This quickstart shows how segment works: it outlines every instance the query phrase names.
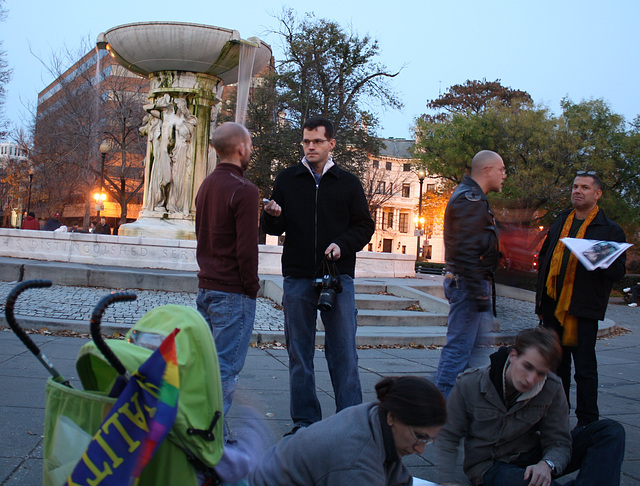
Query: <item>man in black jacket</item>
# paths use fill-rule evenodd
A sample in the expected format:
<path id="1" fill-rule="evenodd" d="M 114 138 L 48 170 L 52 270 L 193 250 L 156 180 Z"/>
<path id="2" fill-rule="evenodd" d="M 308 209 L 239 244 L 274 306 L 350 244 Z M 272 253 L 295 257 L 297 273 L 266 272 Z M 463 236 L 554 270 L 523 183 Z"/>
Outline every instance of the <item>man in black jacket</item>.
<path id="1" fill-rule="evenodd" d="M 536 311 L 544 326 L 555 330 L 560 337 L 563 347 L 563 358 L 557 373 L 562 379 L 568 403 L 571 378 L 571 358 L 573 357 L 577 390 L 576 414 L 579 426 L 586 425 L 598 419 L 597 393 L 598 381 L 595 347 L 599 320 L 604 319 L 610 293 L 614 282 L 621 279 L 625 273 L 626 254 L 622 254 L 607 268 L 598 268 L 589 272 L 559 240 L 565 237 L 608 241 L 625 242 L 625 235 L 621 227 L 606 217 L 603 211 L 598 208 L 597 203 L 602 194 L 602 184 L 596 173 L 580 171 L 574 181 L 571 196 L 572 209 L 565 210 L 551 226 L 539 254 L 540 265 L 539 269 L 536 300 Z"/>
<path id="2" fill-rule="evenodd" d="M 95 234 L 106 234 L 110 235 L 111 233 L 111 229 L 107 222 L 105 217 L 101 215 L 100 221 L 96 226 L 96 227 L 94 231 Z"/>
<path id="3" fill-rule="evenodd" d="M 334 267 L 342 288 L 329 282 L 329 288 L 335 292 L 330 309 L 320 311 L 325 330 L 325 354 L 335 394 L 336 411 L 361 403 L 362 396 L 357 364 L 354 277 L 356 253 L 368 243 L 374 231 L 374 226 L 362 186 L 358 178 L 338 167 L 329 155 L 335 144 L 332 122 L 322 117 L 312 117 L 304 123 L 302 144 L 305 156 L 300 163 L 281 172 L 276 179 L 271 200 L 265 205 L 261 220 L 264 232 L 274 235 L 286 234 L 282 259 L 286 345 L 289 357 L 290 391 L 290 411 L 294 426 L 292 432 L 322 419 L 320 404 L 316 395 L 313 363 L 319 287 L 313 281 L 331 273 Z"/>
<path id="4" fill-rule="evenodd" d="M 491 298 L 492 280 L 499 259 L 498 232 L 494 216 L 486 196 L 490 192 L 500 192 L 507 174 L 502 158 L 494 151 L 484 150 L 475 154 L 471 164 L 471 176 L 465 176 L 450 198 L 445 211 L 444 224 L 445 255 L 447 267 L 444 284 L 444 291 L 450 305 L 448 321 L 447 342 L 442 351 L 435 379 L 436 385 L 446 398 L 455 384 L 456 376 L 468 367 L 472 352 L 478 343 L 481 332 L 486 332 L 492 328 Z"/>

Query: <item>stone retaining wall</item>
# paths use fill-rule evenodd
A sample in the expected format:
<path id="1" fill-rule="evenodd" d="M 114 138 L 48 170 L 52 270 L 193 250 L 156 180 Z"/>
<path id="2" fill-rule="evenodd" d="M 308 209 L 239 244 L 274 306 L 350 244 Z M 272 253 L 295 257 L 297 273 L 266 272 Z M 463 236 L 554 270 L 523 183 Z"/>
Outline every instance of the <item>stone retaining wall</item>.
<path id="1" fill-rule="evenodd" d="M 140 268 L 161 269 L 195 272 L 199 271 L 196 259 L 196 241 L 184 240 L 74 233 L 63 233 L 0 228 L 0 256 L 47 261 Z M 359 252 L 357 258 L 356 277 L 415 277 L 414 265 L 416 259 L 409 255 L 372 252 Z M 266 275 L 281 275 L 281 246 L 259 245 L 259 273 Z"/>

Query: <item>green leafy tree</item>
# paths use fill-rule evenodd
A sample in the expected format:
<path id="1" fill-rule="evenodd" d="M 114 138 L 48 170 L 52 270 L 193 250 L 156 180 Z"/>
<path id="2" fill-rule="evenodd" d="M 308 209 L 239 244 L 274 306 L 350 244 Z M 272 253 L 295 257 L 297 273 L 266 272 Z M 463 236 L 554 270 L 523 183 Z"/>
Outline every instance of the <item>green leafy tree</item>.
<path id="1" fill-rule="evenodd" d="M 455 101 L 462 109 L 450 109 L 443 118 L 421 117 L 416 126 L 416 156 L 429 173 L 443 176 L 452 183 L 457 183 L 469 169 L 470 162 L 474 154 L 483 149 L 494 150 L 503 157 L 509 175 L 501 195 L 492 195 L 494 207 L 503 220 L 528 225 L 551 222 L 562 209 L 568 208 L 572 182 L 578 170 L 596 170 L 606 187 L 600 204 L 608 214 L 630 230 L 637 224 L 638 192 L 635 176 L 640 168 L 638 160 L 638 128 L 636 124 L 631 131 L 626 132 L 624 118 L 614 113 L 603 100 L 593 100 L 574 103 L 567 99 L 562 102 L 563 113 L 556 118 L 547 108 L 528 102 L 508 101 L 497 98 L 487 102 L 480 110 L 472 109 L 460 101 Z"/>
<path id="2" fill-rule="evenodd" d="M 638 227 L 638 209 L 640 205 L 638 198 L 638 174 L 640 170 L 640 156 L 638 135 L 638 117 L 631 125 L 631 130 L 627 130 L 627 124 L 623 116 L 613 112 L 608 104 L 602 99 L 585 100 L 577 104 L 566 98 L 561 101 L 563 112 L 559 117 L 558 128 L 564 143 L 565 162 L 568 172 L 565 182 L 569 187 L 577 170 L 596 170 L 604 185 L 603 196 L 598 204 L 605 209 L 607 215 L 628 229 Z M 569 199 L 567 190 L 567 196 L 561 203 L 568 207 Z"/>
<path id="3" fill-rule="evenodd" d="M 438 175 L 454 185 L 460 182 L 464 174 L 469 172 L 471 159 L 479 150 L 486 149 L 495 150 L 500 128 L 491 113 L 501 107 L 520 109 L 534 107 L 529 93 L 502 86 L 499 80 L 488 82 L 484 80 L 467 80 L 464 84 L 454 85 L 436 99 L 428 101 L 426 106 L 430 109 L 438 112 L 434 115 L 426 114 L 418 118 L 415 130 L 416 142 L 414 149 L 415 153 L 428 173 Z"/>
<path id="4" fill-rule="evenodd" d="M 277 19 L 280 25 L 273 32 L 281 37 L 285 58 L 277 64 L 274 85 L 277 95 L 275 106 L 277 113 L 277 132 L 283 135 L 288 131 L 294 131 L 299 142 L 301 125 L 309 116 L 320 115 L 332 120 L 335 126 L 337 143 L 333 153 L 339 163 L 357 174 L 362 175 L 370 153 L 377 154 L 381 145 L 374 133 L 379 122 L 372 113 L 365 109 L 367 102 L 390 108 L 401 108 L 402 105 L 388 83 L 389 79 L 395 77 L 399 72 L 392 73 L 376 59 L 380 51 L 378 42 L 367 35 L 360 37 L 354 32 L 344 29 L 335 21 L 315 18 L 312 14 L 306 14 L 301 21 L 291 9 L 285 9 Z M 294 157 L 281 160 L 283 165 L 293 165 L 299 161 L 299 153 Z"/>

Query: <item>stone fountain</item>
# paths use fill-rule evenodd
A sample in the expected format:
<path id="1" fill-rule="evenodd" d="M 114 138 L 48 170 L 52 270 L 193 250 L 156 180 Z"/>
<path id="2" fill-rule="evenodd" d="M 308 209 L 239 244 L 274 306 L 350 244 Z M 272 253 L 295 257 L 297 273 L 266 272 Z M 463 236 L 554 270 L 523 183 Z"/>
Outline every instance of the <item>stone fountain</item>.
<path id="1" fill-rule="evenodd" d="M 251 77 L 263 69 L 271 60 L 271 48 L 255 36 L 243 41 L 238 31 L 213 26 L 174 22 L 146 22 L 120 25 L 98 35 L 97 46 L 108 51 L 117 62 L 127 69 L 150 80 L 149 102 L 143 106 L 147 112 L 141 132 L 148 137 L 145 161 L 143 208 L 137 221 L 120 227 L 118 235 L 182 239 L 195 239 L 195 198 L 202 181 L 216 166 L 215 152 L 208 150 L 212 124 L 212 110 L 221 101 L 222 87 L 238 82 L 238 106 L 236 121 L 243 122 Z"/>

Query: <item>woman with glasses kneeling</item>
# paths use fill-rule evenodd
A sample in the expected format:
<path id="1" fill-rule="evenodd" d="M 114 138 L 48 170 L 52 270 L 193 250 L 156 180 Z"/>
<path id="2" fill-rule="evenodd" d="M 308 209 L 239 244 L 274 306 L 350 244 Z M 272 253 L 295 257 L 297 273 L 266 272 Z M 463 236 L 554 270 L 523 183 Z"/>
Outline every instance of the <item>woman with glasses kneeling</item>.
<path id="1" fill-rule="evenodd" d="M 424 378 L 414 376 L 385 377 L 375 386 L 378 401 L 351 407 L 284 438 L 265 454 L 261 462 L 251 476 L 248 484 L 255 486 L 296 485 L 304 486 L 315 485 L 378 485 L 383 486 L 412 485 L 412 476 L 402 462 L 400 457 L 415 453 L 423 453 L 426 445 L 434 440 L 446 420 L 446 407 L 445 400 L 435 386 Z"/>

